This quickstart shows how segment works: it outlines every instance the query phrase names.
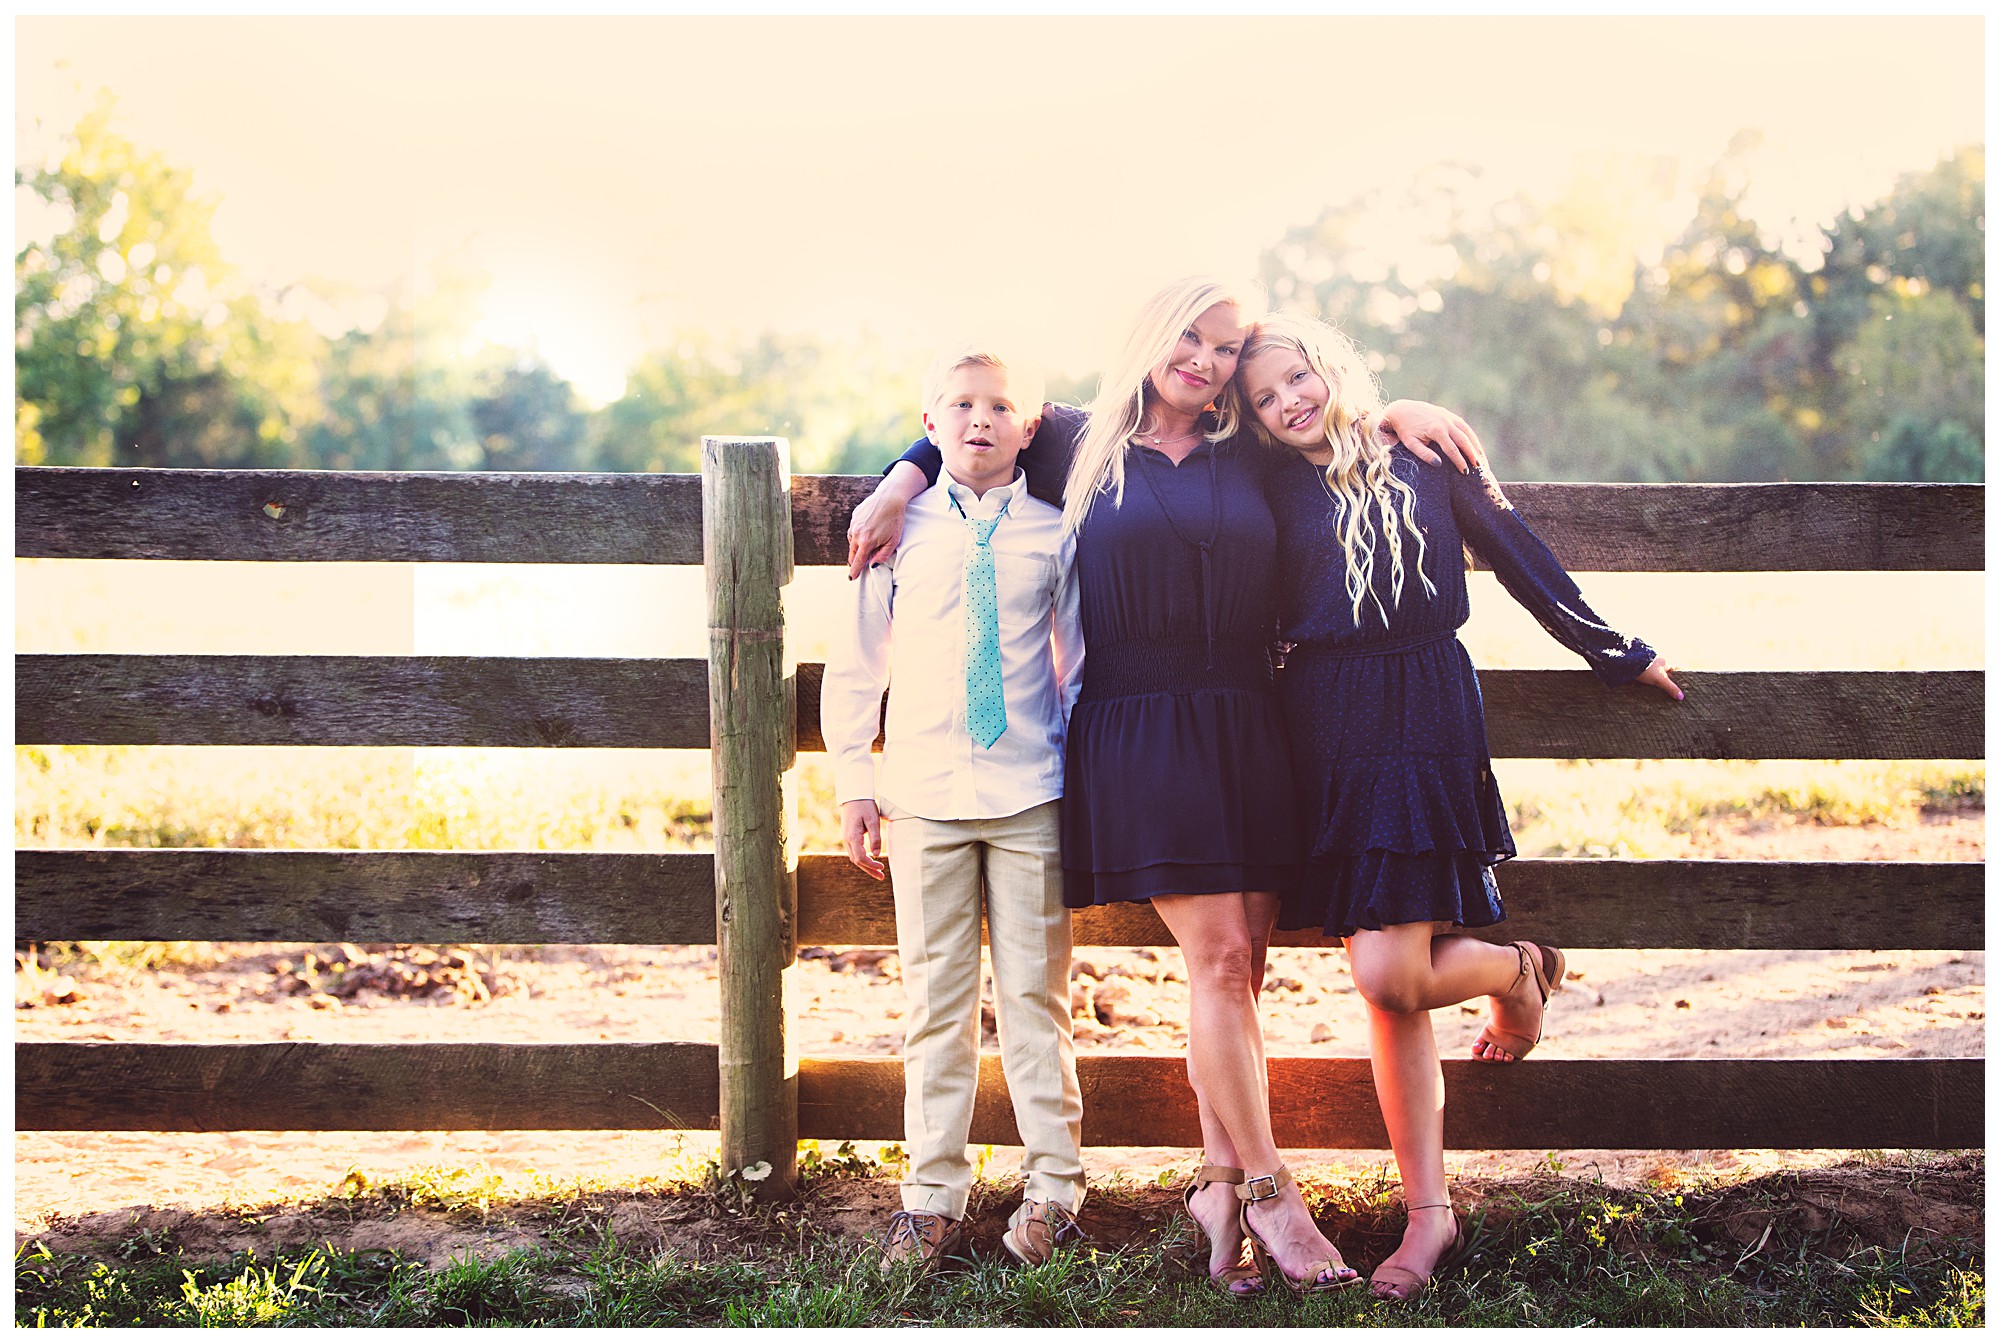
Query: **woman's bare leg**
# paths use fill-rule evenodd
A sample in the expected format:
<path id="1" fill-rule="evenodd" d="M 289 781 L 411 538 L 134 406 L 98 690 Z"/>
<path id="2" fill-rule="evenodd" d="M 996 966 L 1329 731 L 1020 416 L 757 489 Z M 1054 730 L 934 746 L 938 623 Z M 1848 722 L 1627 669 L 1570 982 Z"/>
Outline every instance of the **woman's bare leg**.
<path id="1" fill-rule="evenodd" d="M 1181 946 L 1190 984 L 1189 1060 L 1191 1078 L 1200 1078 L 1200 1091 L 1237 1160 L 1230 1162 L 1254 1176 L 1274 1173 L 1282 1163 L 1272 1137 L 1262 1034 L 1251 986 L 1254 951 L 1245 901 L 1217 895 L 1157 896 L 1152 903 Z M 1296 1186 L 1287 1186 L 1276 1199 L 1245 1207 L 1244 1214 L 1264 1238 L 1279 1266 L 1294 1277 L 1306 1275 L 1314 1264 L 1329 1258 L 1340 1263 L 1338 1252 L 1316 1227 Z"/>
<path id="2" fill-rule="evenodd" d="M 1193 1196 L 1190 1210 L 1209 1239 L 1209 1270 L 1212 1275 L 1239 1264 L 1240 1236 L 1233 1235 L 1241 1205 L 1233 1187 L 1211 1185 Z M 1259 998 L 1266 970 L 1270 935 L 1279 906 L 1279 897 L 1273 892 L 1245 892 L 1241 898 L 1251 945 L 1250 989 L 1253 1003 Z M 1188 1065 L 1190 1084 L 1196 1096 L 1206 1164 L 1241 1168 L 1242 1162 L 1228 1131 L 1205 1096 L 1194 1054 L 1190 1049 Z"/>

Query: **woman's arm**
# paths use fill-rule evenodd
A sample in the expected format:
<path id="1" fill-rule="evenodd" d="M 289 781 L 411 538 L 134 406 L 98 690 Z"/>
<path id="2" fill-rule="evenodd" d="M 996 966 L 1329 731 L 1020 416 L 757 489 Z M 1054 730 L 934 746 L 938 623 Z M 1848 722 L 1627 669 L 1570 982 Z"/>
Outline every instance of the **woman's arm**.
<path id="1" fill-rule="evenodd" d="M 909 502 L 935 482 L 942 467 L 942 453 L 926 438 L 917 440 L 884 474 L 884 481 L 853 511 L 848 528 L 848 575 L 856 579 L 869 564 L 883 563 L 892 558 L 899 543 Z M 1077 408 L 1050 403 L 1044 405 L 1039 428 L 1021 454 L 1019 465 L 1028 475 L 1029 493 L 1059 508 L 1063 502 L 1063 488 L 1076 444 L 1089 417 Z"/>
<path id="2" fill-rule="evenodd" d="M 1615 686 L 1636 682 L 1651 685 L 1678 701 L 1684 695 L 1671 679 L 1668 661 L 1644 642 L 1614 630 L 1588 606 L 1573 579 L 1539 537 L 1522 520 L 1488 471 L 1450 476 L 1452 512 L 1464 539 L 1493 569 L 1502 584 L 1560 644 L 1583 657 L 1604 684 Z"/>
<path id="3" fill-rule="evenodd" d="M 1377 420 L 1386 438 L 1399 443 L 1425 462 L 1435 465 L 1445 458 L 1462 474 L 1486 468 L 1488 461 L 1477 435 L 1463 418 L 1444 408 L 1427 402 L 1400 399 L 1385 406 Z"/>

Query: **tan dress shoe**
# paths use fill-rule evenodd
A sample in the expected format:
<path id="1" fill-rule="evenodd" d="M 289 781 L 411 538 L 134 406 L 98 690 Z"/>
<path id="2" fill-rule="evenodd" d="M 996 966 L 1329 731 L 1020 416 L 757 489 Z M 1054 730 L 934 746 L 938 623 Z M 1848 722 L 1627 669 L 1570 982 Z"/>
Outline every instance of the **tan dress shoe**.
<path id="1" fill-rule="evenodd" d="M 1020 1212 L 1002 1239 L 1002 1245 L 1011 1256 L 1024 1264 L 1039 1265 L 1048 1262 L 1058 1246 L 1083 1243 L 1087 1238 L 1068 1209 L 1051 1201 L 1025 1200 Z"/>
<path id="2" fill-rule="evenodd" d="M 957 1248 L 962 1234 L 962 1221 L 934 1213 L 905 1210 L 894 1215 L 884 1236 L 883 1261 L 885 1266 L 914 1261 L 927 1272 Z"/>

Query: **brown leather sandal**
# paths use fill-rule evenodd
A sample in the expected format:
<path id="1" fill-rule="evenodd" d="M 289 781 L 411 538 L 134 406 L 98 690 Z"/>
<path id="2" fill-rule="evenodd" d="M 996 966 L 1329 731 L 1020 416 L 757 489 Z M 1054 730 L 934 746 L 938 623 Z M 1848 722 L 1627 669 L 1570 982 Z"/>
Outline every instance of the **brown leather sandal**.
<path id="1" fill-rule="evenodd" d="M 1257 1268 L 1267 1284 L 1275 1278 L 1297 1295 L 1341 1290 L 1358 1285 L 1363 1281 L 1359 1273 L 1336 1258 L 1321 1259 L 1312 1265 L 1304 1276 L 1295 1279 L 1278 1265 L 1266 1242 L 1251 1226 L 1247 1215 L 1248 1205 L 1276 1199 L 1285 1188 L 1295 1183 L 1288 1168 L 1282 1165 L 1273 1174 L 1246 1179 L 1236 1192 L 1245 1205 L 1242 1218 L 1244 1234 L 1250 1245 Z"/>
<path id="2" fill-rule="evenodd" d="M 1467 1245 L 1467 1238 L 1463 1223 L 1453 1214 L 1454 1237 L 1452 1242 L 1440 1256 L 1428 1274 L 1420 1275 L 1411 1270 L 1385 1263 L 1376 1268 L 1368 1280 L 1371 1293 L 1379 1300 L 1403 1302 L 1415 1299 L 1427 1289 L 1437 1274 L 1456 1264 L 1464 1255 Z M 1437 1207 L 1451 1208 L 1448 1202 L 1405 1206 L 1407 1212 Z"/>
<path id="3" fill-rule="evenodd" d="M 1261 1292 L 1263 1284 L 1261 1275 L 1255 1266 L 1241 1262 L 1243 1249 L 1242 1226 L 1239 1207 L 1237 1218 L 1238 1242 L 1238 1263 L 1218 1271 L 1204 1271 L 1209 1282 L 1218 1291 L 1234 1299 L 1244 1299 Z M 1212 1184 L 1222 1184 L 1241 1188 L 1245 1173 L 1239 1168 L 1203 1165 L 1183 1192 L 1183 1205 L 1198 1237 L 1192 1254 L 1200 1257 L 1210 1243 L 1210 1238 L 1192 1209 L 1192 1199 L 1198 1192 Z"/>
<path id="4" fill-rule="evenodd" d="M 1540 945 L 1526 940 L 1511 943 L 1521 958 L 1521 969 L 1516 982 L 1532 974 L 1538 990 L 1543 1011 L 1533 1038 L 1500 1029 L 1489 1021 L 1477 1038 L 1475 1045 L 1494 1047 L 1507 1051 L 1517 1062 L 1526 1057 L 1540 1041 L 1549 996 L 1561 990 L 1566 969 L 1566 958 L 1560 948 Z M 1483 1061 L 1496 1062 L 1484 1055 L 1474 1054 Z"/>

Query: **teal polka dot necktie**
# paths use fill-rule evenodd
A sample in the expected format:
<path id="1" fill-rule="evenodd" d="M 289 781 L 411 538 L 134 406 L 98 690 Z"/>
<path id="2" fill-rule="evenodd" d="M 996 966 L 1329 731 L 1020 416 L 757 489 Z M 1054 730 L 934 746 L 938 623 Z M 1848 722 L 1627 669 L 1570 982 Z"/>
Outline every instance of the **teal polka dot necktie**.
<path id="1" fill-rule="evenodd" d="M 966 721 L 971 737 L 984 748 L 991 748 L 1008 726 L 1001 672 L 997 610 L 996 570 L 990 536 L 1008 510 L 1005 503 L 992 519 L 971 519 L 954 498 L 953 504 L 970 528 L 971 542 L 967 549 L 964 573 Z"/>

